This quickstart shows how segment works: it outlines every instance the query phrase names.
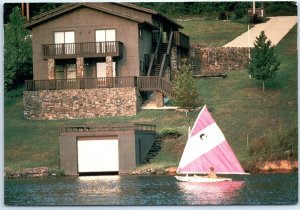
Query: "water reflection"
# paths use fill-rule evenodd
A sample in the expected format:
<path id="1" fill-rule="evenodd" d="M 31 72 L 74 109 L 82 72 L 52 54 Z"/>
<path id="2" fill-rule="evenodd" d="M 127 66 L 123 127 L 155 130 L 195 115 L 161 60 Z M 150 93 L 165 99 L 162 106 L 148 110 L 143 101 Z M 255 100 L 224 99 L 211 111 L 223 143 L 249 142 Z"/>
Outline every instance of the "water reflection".
<path id="1" fill-rule="evenodd" d="M 87 195 L 91 195 L 95 196 L 99 195 L 103 196 L 105 194 L 112 194 L 112 193 L 116 195 L 121 192 L 120 188 L 120 184 L 121 178 L 120 176 L 83 176 L 79 177 L 78 176 L 77 193 L 80 194 Z"/>
<path id="2" fill-rule="evenodd" d="M 239 192 L 244 186 L 244 181 L 235 181 L 231 182 L 208 183 L 199 183 L 181 182 L 177 182 L 177 184 L 182 193 L 186 200 L 187 200 L 193 204 L 209 204 L 213 205 L 220 204 L 238 204 L 238 200 L 237 200 L 239 193 Z"/>
<path id="3" fill-rule="evenodd" d="M 5 180 L 5 188 L 4 199 L 6 205 L 23 206 L 80 205 L 184 205 L 218 205 L 227 204 L 231 205 L 278 204 L 296 204 L 298 201 L 298 173 L 292 174 L 253 174 L 242 179 L 244 181 L 238 181 L 218 183 L 192 183 L 180 182 L 171 176 L 107 176 L 71 177 L 36 179 Z M 242 180 L 237 178 L 236 180 Z"/>

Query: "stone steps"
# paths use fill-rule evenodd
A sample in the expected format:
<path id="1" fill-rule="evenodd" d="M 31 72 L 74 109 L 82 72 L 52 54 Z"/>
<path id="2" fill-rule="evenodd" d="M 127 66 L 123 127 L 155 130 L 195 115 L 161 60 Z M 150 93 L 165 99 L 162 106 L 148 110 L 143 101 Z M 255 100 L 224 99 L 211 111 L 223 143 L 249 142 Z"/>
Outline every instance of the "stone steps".
<path id="1" fill-rule="evenodd" d="M 143 163 L 146 164 L 144 163 L 149 163 L 153 161 L 155 157 L 159 152 L 161 150 L 161 146 L 162 140 L 161 138 L 157 137 L 155 141 L 154 141 L 152 146 L 147 155 Z"/>

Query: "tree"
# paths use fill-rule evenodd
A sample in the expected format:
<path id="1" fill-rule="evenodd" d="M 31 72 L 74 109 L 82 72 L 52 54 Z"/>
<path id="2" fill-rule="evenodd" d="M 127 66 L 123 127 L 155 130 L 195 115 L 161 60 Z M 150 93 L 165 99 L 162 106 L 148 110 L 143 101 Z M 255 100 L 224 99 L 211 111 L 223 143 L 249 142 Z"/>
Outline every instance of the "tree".
<path id="1" fill-rule="evenodd" d="M 251 51 L 251 57 L 250 62 L 248 66 L 248 73 L 252 76 L 258 80 L 262 80 L 263 84 L 263 93 L 265 89 L 265 81 L 272 78 L 276 76 L 276 72 L 279 68 L 280 62 L 276 56 L 274 46 L 271 46 L 271 41 L 267 39 L 263 30 L 258 37 L 256 39 L 253 50 L 252 48 Z"/>
<path id="2" fill-rule="evenodd" d="M 183 61 L 182 59 L 182 64 L 179 68 L 179 70 L 175 78 L 174 89 L 175 95 L 174 100 L 174 104 L 179 107 L 187 110 L 190 111 L 195 108 L 200 106 L 200 98 L 197 85 L 194 78 L 192 76 L 192 72 L 188 62 L 185 58 Z"/>
<path id="3" fill-rule="evenodd" d="M 21 10 L 17 7 L 13 9 L 13 10 L 9 17 L 9 21 L 5 28 L 4 35 L 4 87 L 6 91 L 16 86 L 20 83 L 24 81 L 24 79 L 28 78 L 32 76 L 32 51 L 30 31 L 24 28 L 25 18 L 21 16 Z"/>

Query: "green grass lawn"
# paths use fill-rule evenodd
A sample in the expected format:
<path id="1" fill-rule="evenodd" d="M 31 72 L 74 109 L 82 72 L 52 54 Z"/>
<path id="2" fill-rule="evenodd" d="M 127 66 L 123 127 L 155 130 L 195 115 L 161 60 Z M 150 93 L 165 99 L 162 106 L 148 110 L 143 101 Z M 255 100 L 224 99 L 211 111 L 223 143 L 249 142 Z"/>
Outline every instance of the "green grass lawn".
<path id="1" fill-rule="evenodd" d="M 279 132 L 297 127 L 297 29 L 296 25 L 276 48 L 278 54 L 281 60 L 281 65 L 276 78 L 266 82 L 266 90 L 263 94 L 261 83 L 253 79 L 249 79 L 248 75 L 245 70 L 229 73 L 226 79 L 197 79 L 202 100 L 212 111 L 213 116 L 239 158 L 243 162 L 254 158 L 248 154 L 247 135 L 249 144 L 264 136 L 275 139 Z M 92 119 L 64 120 L 41 121 L 25 120 L 23 116 L 22 94 L 23 88 L 5 93 L 4 106 L 4 136 L 5 166 L 17 170 L 29 167 L 46 166 L 53 168 L 59 168 L 59 144 L 58 139 L 60 126 L 84 124 L 96 124 L 125 123 L 129 122 L 155 124 L 158 130 L 165 128 L 177 128 L 183 133 L 182 137 L 172 140 L 163 140 L 161 151 L 150 165 L 143 167 L 158 167 L 177 166 L 186 141 L 188 121 L 184 112 L 172 111 L 140 111 L 136 116 L 124 117 L 103 117 Z M 188 117 L 194 121 L 197 116 L 198 112 L 191 112 Z"/>
<path id="2" fill-rule="evenodd" d="M 200 43 L 205 43 L 211 46 L 222 46 L 231 41 L 238 36 L 246 31 L 248 26 L 245 24 L 230 21 L 226 21 L 211 19 L 206 19 L 198 17 L 192 17 L 188 18 L 184 18 L 176 21 L 185 28 L 182 31 L 183 33 L 189 35 L 191 44 Z"/>

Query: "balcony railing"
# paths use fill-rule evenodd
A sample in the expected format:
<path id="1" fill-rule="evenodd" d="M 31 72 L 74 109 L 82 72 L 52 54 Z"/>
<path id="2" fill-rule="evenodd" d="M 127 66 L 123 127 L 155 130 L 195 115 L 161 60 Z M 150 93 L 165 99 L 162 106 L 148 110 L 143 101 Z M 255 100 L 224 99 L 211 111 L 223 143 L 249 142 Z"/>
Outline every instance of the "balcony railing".
<path id="1" fill-rule="evenodd" d="M 174 31 L 173 34 L 174 32 L 174 45 L 185 49 L 188 50 L 189 50 L 189 37 L 186 35 L 178 31 Z"/>
<path id="2" fill-rule="evenodd" d="M 173 84 L 160 77 L 151 77 L 146 76 L 142 77 L 112 77 L 90 78 L 64 79 L 50 80 L 25 80 L 25 87 L 27 91 L 52 90 L 78 89 L 106 88 L 135 87 L 142 91 L 159 91 L 166 95 L 170 97 L 174 97 Z"/>
<path id="3" fill-rule="evenodd" d="M 149 132 L 156 132 L 156 127 L 155 125 L 145 124 L 141 124 L 130 123 L 126 124 L 118 124 L 98 125 L 88 125 L 68 126 L 64 126 L 60 127 L 60 134 L 64 133 L 83 132 L 92 132 L 111 131 L 118 131 L 131 130 Z"/>
<path id="4" fill-rule="evenodd" d="M 104 57 L 108 56 L 117 57 L 122 57 L 123 55 L 123 43 L 118 41 L 109 41 L 105 42 L 95 42 L 75 43 L 53 44 L 46 44 L 42 45 L 42 51 L 44 60 L 45 59 L 50 59 L 48 58 L 56 59 L 75 58 L 80 56 L 81 57 Z"/>

